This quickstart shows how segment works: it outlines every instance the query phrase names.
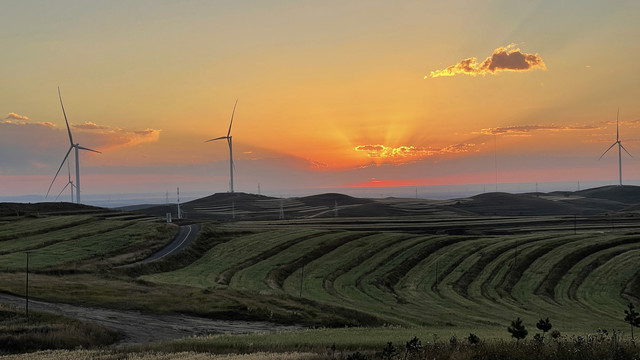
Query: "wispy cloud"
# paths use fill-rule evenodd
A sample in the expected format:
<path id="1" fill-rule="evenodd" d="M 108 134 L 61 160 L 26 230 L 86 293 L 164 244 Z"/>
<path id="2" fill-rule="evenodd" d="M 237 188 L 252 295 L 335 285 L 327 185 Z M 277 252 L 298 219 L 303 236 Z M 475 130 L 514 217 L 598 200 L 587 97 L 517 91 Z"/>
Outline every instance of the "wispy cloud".
<path id="1" fill-rule="evenodd" d="M 6 119 L 9 120 L 15 120 L 26 121 L 30 121 L 30 118 L 26 116 L 17 114 L 18 113 L 11 112 L 7 115 Z"/>
<path id="2" fill-rule="evenodd" d="M 83 146 L 102 151 L 106 151 L 124 147 L 129 147 L 144 143 L 158 142 L 161 130 L 148 128 L 143 130 L 135 130 L 116 128 L 91 122 L 87 122 L 79 125 L 72 125 L 73 131 L 74 141 L 80 141 Z M 28 122 L 23 119 L 27 117 L 12 113 L 10 113 L 18 116 L 7 117 L 7 120 L 0 120 L 0 140 L 8 141 L 7 137 L 11 136 L 11 140 L 27 143 L 31 143 L 33 139 L 53 139 L 63 132 L 66 139 L 66 127 L 59 128 L 54 123 L 48 122 Z"/>
<path id="3" fill-rule="evenodd" d="M 385 161 L 397 163 L 403 163 L 417 160 L 432 156 L 448 154 L 463 153 L 469 152 L 476 145 L 472 144 L 461 144 L 451 145 L 443 148 L 439 148 L 408 146 L 404 146 L 392 147 L 379 144 L 368 144 L 368 145 L 355 146 L 355 151 L 367 153 L 368 157 L 381 162 Z"/>
<path id="4" fill-rule="evenodd" d="M 98 125 L 85 128 L 80 128 L 88 146 L 96 147 L 102 151 L 112 150 L 118 148 L 135 146 L 140 144 L 147 143 L 158 142 L 161 130 L 148 128 L 144 130 L 130 130 L 119 128 L 113 128 L 106 126 Z"/>
<path id="5" fill-rule="evenodd" d="M 106 126 L 99 125 L 95 123 L 91 122 L 86 122 L 83 124 L 75 125 L 71 125 L 72 127 L 80 129 L 89 130 L 101 130 L 108 129 L 108 127 Z"/>
<path id="6" fill-rule="evenodd" d="M 499 135 L 522 136 L 530 136 L 532 131 L 568 131 L 591 130 L 600 129 L 600 127 L 588 125 L 570 126 L 546 125 L 519 125 L 515 126 L 511 126 L 482 129 L 479 133 L 485 135 Z"/>
<path id="7" fill-rule="evenodd" d="M 478 64 L 477 59 L 474 57 L 463 60 L 442 70 L 431 71 L 430 75 L 424 77 L 425 79 L 429 77 L 453 76 L 458 74 L 462 74 L 474 76 L 480 75 L 493 74 L 503 71 L 508 71 L 521 72 L 536 69 L 546 69 L 546 65 L 538 54 L 533 54 L 523 53 L 515 44 L 511 44 L 505 47 L 500 47 L 494 50 L 491 56 L 486 58 L 482 63 Z"/>
<path id="8" fill-rule="evenodd" d="M 57 126 L 50 122 L 28 122 L 32 120 L 29 117 L 12 112 L 10 112 L 3 121 L 0 121 L 0 124 L 16 125 L 23 126 L 42 126 L 51 128 L 55 128 Z"/>

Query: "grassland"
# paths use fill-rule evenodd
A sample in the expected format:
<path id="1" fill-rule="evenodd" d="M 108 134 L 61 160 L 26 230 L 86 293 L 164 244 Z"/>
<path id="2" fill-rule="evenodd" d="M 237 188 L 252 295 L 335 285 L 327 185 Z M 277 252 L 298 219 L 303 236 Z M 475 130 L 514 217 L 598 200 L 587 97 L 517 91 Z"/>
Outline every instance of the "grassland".
<path id="1" fill-rule="evenodd" d="M 566 217 L 503 218 L 459 217 L 441 219 L 430 216 L 251 221 L 205 224 L 196 242 L 183 251 L 153 263 L 121 268 L 153 253 L 174 238 L 178 227 L 151 218 L 92 210 L 88 213 L 8 215 L 0 219 L 0 291 L 23 295 L 25 256 L 29 252 L 30 295 L 45 300 L 91 306 L 140 310 L 151 313 L 183 313 L 218 318 L 266 320 L 323 328 L 299 333 L 209 337 L 184 340 L 139 350 L 169 352 L 211 351 L 234 352 L 310 352 L 320 355 L 335 344 L 346 358 L 348 352 L 363 351 L 375 356 L 389 340 L 398 346 L 416 336 L 433 345 L 447 344 L 449 338 L 463 339 L 470 333 L 498 341 L 508 341 L 507 324 L 520 316 L 533 336 L 537 319 L 548 317 L 562 334 L 588 334 L 600 329 L 620 329 L 617 339 L 628 340 L 622 312 L 628 302 L 640 303 L 640 234 L 634 216 L 625 216 L 613 227 L 608 219 L 582 217 L 579 229 Z"/>
<path id="2" fill-rule="evenodd" d="M 15 219 L 5 219 L 0 230 L 0 269 L 7 271 L 23 270 L 26 265 L 26 254 L 29 254 L 29 265 L 32 270 L 67 271 L 71 269 L 94 267 L 101 263 L 107 263 L 113 266 L 130 262 L 131 260 L 144 258 L 174 237 L 177 232 L 177 226 L 127 219 L 118 219 L 87 215 L 71 215 L 67 216 L 26 217 Z"/>
<path id="3" fill-rule="evenodd" d="M 455 328 L 502 328 L 517 316 L 534 322 L 541 317 L 551 317 L 558 327 L 570 332 L 592 330 L 598 327 L 613 328 L 621 325 L 619 319 L 621 311 L 629 301 L 637 301 L 638 294 L 628 291 L 629 284 L 639 274 L 640 238 L 635 232 L 584 233 L 550 232 L 528 234 L 471 236 L 423 235 L 389 232 L 303 230 L 295 229 L 275 230 L 239 235 L 207 251 L 201 258 L 187 266 L 171 271 L 140 276 L 142 280 L 160 284 L 188 285 L 213 290 L 234 289 L 262 294 L 296 297 L 337 307 L 341 307 L 380 318 L 384 323 L 395 325 Z"/>
<path id="4" fill-rule="evenodd" d="M 0 355 L 14 353 L 29 352 L 54 348 L 65 349 L 87 348 L 111 344 L 118 339 L 119 334 L 92 323 L 86 323 L 56 315 L 31 311 L 27 319 L 23 310 L 0 304 Z"/>

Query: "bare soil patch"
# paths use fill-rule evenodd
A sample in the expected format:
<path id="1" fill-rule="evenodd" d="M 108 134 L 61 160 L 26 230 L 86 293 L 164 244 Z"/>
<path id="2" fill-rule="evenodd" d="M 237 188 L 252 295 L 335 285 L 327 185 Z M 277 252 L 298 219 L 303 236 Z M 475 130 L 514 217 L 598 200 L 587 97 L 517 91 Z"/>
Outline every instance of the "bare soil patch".
<path id="1" fill-rule="evenodd" d="M 112 330 L 119 331 L 124 337 L 114 345 L 120 347 L 130 345 L 182 338 L 192 336 L 212 334 L 234 334 L 301 330 L 302 326 L 290 325 L 283 325 L 269 322 L 234 320 L 217 320 L 180 314 L 167 315 L 145 314 L 138 311 L 118 310 L 90 307 L 83 307 L 58 303 L 52 303 L 30 299 L 28 307 L 32 310 L 54 313 L 84 321 L 93 322 Z M 21 297 L 0 293 L 0 302 L 17 306 L 25 306 L 25 299 Z"/>

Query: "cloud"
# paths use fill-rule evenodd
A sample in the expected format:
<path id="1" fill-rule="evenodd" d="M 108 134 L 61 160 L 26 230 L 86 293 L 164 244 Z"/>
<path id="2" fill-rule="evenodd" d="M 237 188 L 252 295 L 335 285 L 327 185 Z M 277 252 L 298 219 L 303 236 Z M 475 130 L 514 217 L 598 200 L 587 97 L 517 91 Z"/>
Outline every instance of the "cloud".
<path id="1" fill-rule="evenodd" d="M 145 143 L 158 142 L 161 130 L 148 128 L 144 130 L 129 130 L 98 125 L 98 126 L 86 128 L 80 128 L 85 146 L 104 151 L 102 152 L 124 147 L 130 147 Z M 76 136 L 74 133 L 74 141 Z"/>
<path id="2" fill-rule="evenodd" d="M 16 126 L 20 126 L 24 127 L 25 126 L 31 128 L 35 126 L 41 126 L 55 129 L 56 125 L 50 122 L 38 122 L 30 123 L 26 120 L 32 120 L 27 117 L 18 115 L 14 113 L 10 113 L 4 121 L 0 121 L 0 125 L 1 124 Z"/>
<path id="3" fill-rule="evenodd" d="M 89 130 L 101 130 L 108 129 L 108 127 L 106 126 L 102 126 L 92 122 L 85 122 L 84 124 L 76 125 L 71 125 L 71 127 L 80 129 Z"/>
<path id="4" fill-rule="evenodd" d="M 515 44 L 511 44 L 505 47 L 500 47 L 494 50 L 492 55 L 486 58 L 482 63 L 478 64 L 476 58 L 469 58 L 461 61 L 442 70 L 431 71 L 430 75 L 424 77 L 425 79 L 429 77 L 452 76 L 459 74 L 464 74 L 473 76 L 490 74 L 494 74 L 501 71 L 506 71 L 521 72 L 536 69 L 546 70 L 546 66 L 541 57 L 537 54 L 532 54 L 522 53 L 519 48 L 515 48 Z"/>
<path id="5" fill-rule="evenodd" d="M 32 120 L 29 117 L 17 114 L 18 113 L 11 112 L 7 115 L 6 119 L 9 120 L 13 120 L 28 121 Z"/>
<path id="6" fill-rule="evenodd" d="M 485 135 L 499 135 L 522 136 L 529 136 L 529 133 L 533 131 L 565 131 L 588 130 L 592 130 L 599 129 L 599 127 L 587 125 L 579 126 L 568 126 L 546 125 L 519 125 L 517 126 L 512 126 L 482 129 L 479 133 Z"/>
<path id="7" fill-rule="evenodd" d="M 317 169 L 323 169 L 328 168 L 328 164 L 326 164 L 326 163 L 311 159 L 308 160 L 312 167 L 312 168 Z"/>
<path id="8" fill-rule="evenodd" d="M 51 128 L 55 128 L 57 126 L 54 123 L 50 122 L 37 122 L 36 125 L 38 125 Z"/>
<path id="9" fill-rule="evenodd" d="M 448 154 L 463 153 L 471 151 L 471 148 L 475 146 L 474 144 L 462 144 L 450 145 L 446 147 L 438 149 L 427 147 L 406 146 L 392 147 L 379 144 L 373 145 L 361 145 L 355 147 L 355 151 L 362 152 L 366 152 L 369 158 L 376 159 L 380 161 L 386 161 L 398 163 L 403 163 L 417 160 L 432 156 Z"/>

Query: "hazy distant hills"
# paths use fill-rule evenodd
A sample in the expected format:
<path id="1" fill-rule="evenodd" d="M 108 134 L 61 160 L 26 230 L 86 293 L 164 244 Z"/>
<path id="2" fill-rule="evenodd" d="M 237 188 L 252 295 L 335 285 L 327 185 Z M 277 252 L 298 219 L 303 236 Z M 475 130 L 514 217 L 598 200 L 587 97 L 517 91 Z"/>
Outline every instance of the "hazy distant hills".
<path id="1" fill-rule="evenodd" d="M 29 214 L 37 215 L 39 213 L 56 215 L 60 215 L 84 213 L 92 213 L 105 211 L 104 209 L 97 207 L 86 205 L 63 202 L 28 203 L 10 203 L 6 202 L 4 203 L 0 203 L 0 216 L 15 216 Z"/>
<path id="2" fill-rule="evenodd" d="M 469 216 L 547 216 L 570 215 L 596 215 L 611 212 L 640 211 L 640 186 L 607 186 L 572 192 L 564 191 L 545 193 L 528 193 L 516 194 L 496 192 L 481 194 L 466 198 L 443 200 L 435 200 L 411 198 L 357 198 L 337 193 L 328 193 L 304 197 L 288 198 L 278 198 L 261 195 L 244 193 L 218 193 L 181 204 L 181 209 L 185 218 L 193 220 L 222 220 L 237 219 L 268 220 L 318 218 L 345 217 L 357 217 L 430 216 L 436 217 Z M 59 202 L 43 203 L 0 203 L 0 216 L 9 216 L 19 214 L 62 214 L 103 212 L 107 210 L 97 207 Z M 165 217 L 167 213 L 172 213 L 173 219 L 177 217 L 177 204 L 149 205 L 141 204 L 117 209 L 127 211 L 136 212 L 146 215 Z"/>
<path id="3" fill-rule="evenodd" d="M 243 193 L 219 193 L 199 199 L 181 204 L 181 210 L 186 218 L 197 220 L 253 219 L 257 220 L 318 218 L 341 217 L 379 217 L 417 215 L 452 216 L 525 216 L 566 215 L 594 215 L 612 212 L 640 210 L 640 186 L 607 186 L 573 192 L 531 193 L 518 194 L 500 193 L 486 193 L 467 198 L 448 200 L 437 200 L 402 198 L 356 198 L 342 194 L 331 193 L 295 198 L 277 198 L 260 195 Z M 170 211 L 174 218 L 177 214 L 177 206 L 173 204 L 162 205 L 127 207 L 122 210 L 143 212 L 148 215 L 164 216 Z"/>

